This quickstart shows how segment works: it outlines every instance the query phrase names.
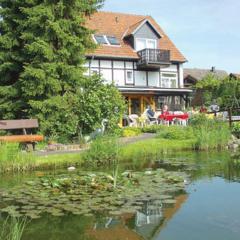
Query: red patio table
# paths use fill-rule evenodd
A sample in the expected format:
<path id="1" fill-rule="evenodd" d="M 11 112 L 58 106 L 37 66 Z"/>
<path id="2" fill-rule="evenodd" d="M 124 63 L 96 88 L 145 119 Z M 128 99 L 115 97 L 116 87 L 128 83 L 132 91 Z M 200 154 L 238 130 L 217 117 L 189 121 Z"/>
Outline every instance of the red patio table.
<path id="1" fill-rule="evenodd" d="M 183 113 L 185 114 L 163 114 L 159 115 L 159 119 L 161 120 L 170 121 L 170 122 L 174 120 L 175 119 L 177 119 L 188 120 L 189 116 L 187 113 Z"/>

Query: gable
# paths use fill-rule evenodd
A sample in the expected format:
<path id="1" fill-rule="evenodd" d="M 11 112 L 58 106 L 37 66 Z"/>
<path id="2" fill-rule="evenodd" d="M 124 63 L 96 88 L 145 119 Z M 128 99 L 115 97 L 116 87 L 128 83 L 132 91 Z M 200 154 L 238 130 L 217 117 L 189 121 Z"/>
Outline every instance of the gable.
<path id="1" fill-rule="evenodd" d="M 137 38 L 141 38 L 156 39 L 156 40 L 160 38 L 159 37 L 157 34 L 148 22 L 145 22 L 134 34 L 135 37 Z"/>

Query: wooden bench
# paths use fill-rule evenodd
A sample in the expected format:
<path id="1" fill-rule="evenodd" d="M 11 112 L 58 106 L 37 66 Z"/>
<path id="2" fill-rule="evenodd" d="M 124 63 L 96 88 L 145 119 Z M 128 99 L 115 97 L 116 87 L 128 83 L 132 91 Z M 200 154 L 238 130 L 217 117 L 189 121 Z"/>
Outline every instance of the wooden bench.
<path id="1" fill-rule="evenodd" d="M 27 131 L 29 129 L 37 128 L 39 127 L 38 120 L 36 119 L 25 119 L 23 120 L 0 120 L 0 130 L 15 130 L 22 129 L 23 134 L 21 135 L 20 135 L 0 136 L 0 142 L 17 142 L 23 144 L 23 146 L 29 150 L 34 150 L 36 142 L 38 142 L 43 141 L 44 137 L 41 135 L 36 135 L 28 134 Z"/>

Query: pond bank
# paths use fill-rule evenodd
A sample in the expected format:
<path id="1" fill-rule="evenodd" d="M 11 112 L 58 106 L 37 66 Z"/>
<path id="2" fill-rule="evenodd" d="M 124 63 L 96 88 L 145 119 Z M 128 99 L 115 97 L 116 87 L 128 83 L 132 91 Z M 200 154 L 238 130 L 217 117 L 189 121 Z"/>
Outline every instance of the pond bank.
<path id="1" fill-rule="evenodd" d="M 0 160 L 0 173 L 15 172 L 20 172 L 40 170 L 52 170 L 71 167 L 69 166 L 80 167 L 83 163 L 83 156 L 85 153 L 86 149 L 79 151 L 63 152 L 59 153 L 55 152 L 48 154 L 32 154 L 19 152 L 15 152 L 10 149 L 3 154 L 7 155 L 5 161 Z M 119 156 L 119 160 L 125 162 L 130 160 L 139 161 L 139 159 L 146 160 L 158 160 L 160 155 L 165 152 L 188 150 L 189 152 L 194 150 L 195 139 L 168 139 L 160 138 L 157 134 L 147 133 L 143 134 L 135 137 L 124 138 L 120 138 L 121 146 L 121 152 Z"/>
<path id="2" fill-rule="evenodd" d="M 131 137 L 121 137 L 119 140 L 120 144 L 124 145 L 127 144 L 131 144 L 140 141 L 155 138 L 156 136 L 156 134 L 152 133 L 144 133 L 137 136 Z M 76 150 L 62 150 L 44 151 L 36 151 L 36 155 L 39 156 L 57 155 L 64 154 L 80 153 L 90 148 L 88 147 L 84 147 L 84 148 Z"/>
<path id="3" fill-rule="evenodd" d="M 80 166 L 83 162 L 82 155 L 88 148 L 83 149 L 76 151 L 65 151 L 41 152 L 39 151 L 35 154 L 23 152 L 18 152 L 18 144 L 12 144 L 7 146 L 1 150 L 0 148 L 0 154 L 2 151 L 3 160 L 0 159 L 0 173 L 21 172 L 40 170 L 51 170 L 63 168 L 66 168 L 70 166 L 76 166 L 74 167 Z M 120 142 L 124 147 L 127 143 L 130 145 L 140 141 L 146 141 L 155 137 L 155 134 L 145 133 L 135 137 L 124 138 L 120 138 Z"/>

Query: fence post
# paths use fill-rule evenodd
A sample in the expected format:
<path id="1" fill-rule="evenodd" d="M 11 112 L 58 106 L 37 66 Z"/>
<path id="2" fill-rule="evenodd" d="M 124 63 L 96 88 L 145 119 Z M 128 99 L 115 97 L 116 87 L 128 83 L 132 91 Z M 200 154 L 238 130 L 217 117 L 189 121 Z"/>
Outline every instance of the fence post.
<path id="1" fill-rule="evenodd" d="M 228 109 L 229 121 L 229 125 L 231 129 L 232 126 L 232 108 L 230 108 Z"/>

